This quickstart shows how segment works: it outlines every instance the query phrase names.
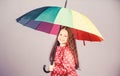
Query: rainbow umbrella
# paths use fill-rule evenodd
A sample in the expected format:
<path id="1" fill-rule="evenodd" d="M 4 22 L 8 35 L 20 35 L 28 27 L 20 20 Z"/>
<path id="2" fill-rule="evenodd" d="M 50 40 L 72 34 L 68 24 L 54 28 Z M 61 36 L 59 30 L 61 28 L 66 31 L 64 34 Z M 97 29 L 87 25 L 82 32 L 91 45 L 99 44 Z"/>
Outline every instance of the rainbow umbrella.
<path id="1" fill-rule="evenodd" d="M 84 40 L 91 41 L 97 41 L 99 42 L 103 40 L 103 37 L 91 21 L 84 15 L 73 10 L 61 7 L 55 6 L 45 6 L 47 7 L 42 7 L 31 11 L 16 19 L 17 21 L 18 22 L 24 25 L 25 26 L 32 28 L 36 30 L 45 32 L 51 34 L 57 35 L 60 28 L 60 26 L 65 26 L 69 27 L 73 30 L 75 37 L 77 40 L 81 40 L 86 41 Z"/>
<path id="2" fill-rule="evenodd" d="M 97 29 L 91 21 L 84 15 L 73 10 L 61 7 L 55 6 L 45 6 L 47 7 L 42 7 L 31 11 L 16 19 L 17 21 L 18 22 L 23 25 L 31 28 L 36 30 L 45 32 L 49 34 L 52 34 L 57 35 L 59 31 L 59 30 L 61 27 L 62 26 L 70 27 L 72 30 L 76 39 L 79 40 L 83 40 L 85 46 L 85 40 L 88 41 L 96 41 L 98 42 L 103 41 L 103 38 L 99 31 Z M 46 71 L 45 67 L 47 66 L 45 64 L 43 67 L 44 72 L 48 73 L 51 71 Z M 51 62 L 51 66 L 53 63 L 53 59 Z M 65 6 L 66 8 L 66 3 Z M 67 0 L 66 1 L 67 3 Z"/>

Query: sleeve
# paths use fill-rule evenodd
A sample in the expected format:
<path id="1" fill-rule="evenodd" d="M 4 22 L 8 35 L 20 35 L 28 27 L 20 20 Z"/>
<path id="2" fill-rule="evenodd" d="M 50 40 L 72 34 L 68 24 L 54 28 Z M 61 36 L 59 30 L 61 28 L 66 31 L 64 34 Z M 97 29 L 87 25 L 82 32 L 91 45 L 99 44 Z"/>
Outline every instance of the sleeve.
<path id="1" fill-rule="evenodd" d="M 63 58 L 61 62 L 62 62 L 61 65 L 57 66 L 57 64 L 54 68 L 55 73 L 62 74 L 68 73 L 72 71 L 73 70 L 75 70 L 75 65 L 74 58 L 70 50 L 66 49 L 64 52 Z"/>

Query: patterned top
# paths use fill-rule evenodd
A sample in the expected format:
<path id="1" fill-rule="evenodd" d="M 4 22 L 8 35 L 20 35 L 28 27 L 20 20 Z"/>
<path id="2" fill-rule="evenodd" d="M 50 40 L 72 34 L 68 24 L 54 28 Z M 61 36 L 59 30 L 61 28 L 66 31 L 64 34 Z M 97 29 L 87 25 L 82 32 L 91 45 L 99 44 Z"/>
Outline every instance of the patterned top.
<path id="1" fill-rule="evenodd" d="M 71 52 L 67 46 L 61 47 L 62 46 L 57 46 L 57 48 L 55 56 L 55 62 L 54 60 L 55 65 L 53 71 L 51 72 L 51 76 L 78 76 L 76 70 L 75 69 L 75 65 L 74 58 Z"/>

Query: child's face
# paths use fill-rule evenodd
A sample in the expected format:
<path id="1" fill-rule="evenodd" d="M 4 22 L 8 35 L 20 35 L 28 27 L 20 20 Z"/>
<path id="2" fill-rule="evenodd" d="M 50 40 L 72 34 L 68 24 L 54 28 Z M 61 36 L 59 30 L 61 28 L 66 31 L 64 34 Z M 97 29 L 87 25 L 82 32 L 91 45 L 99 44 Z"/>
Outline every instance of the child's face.
<path id="1" fill-rule="evenodd" d="M 58 36 L 58 40 L 60 44 L 60 46 L 65 46 L 67 42 L 68 38 L 68 34 L 67 30 L 63 29 L 62 29 L 59 34 Z"/>

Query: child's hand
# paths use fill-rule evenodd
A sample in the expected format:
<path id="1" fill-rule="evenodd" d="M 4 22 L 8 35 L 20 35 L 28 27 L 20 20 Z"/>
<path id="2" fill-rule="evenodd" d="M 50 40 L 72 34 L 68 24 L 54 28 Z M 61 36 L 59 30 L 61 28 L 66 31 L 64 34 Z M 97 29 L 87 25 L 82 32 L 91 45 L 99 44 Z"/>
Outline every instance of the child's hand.
<path id="1" fill-rule="evenodd" d="M 49 71 L 53 71 L 54 66 L 54 62 L 52 66 L 51 64 L 49 67 Z"/>

